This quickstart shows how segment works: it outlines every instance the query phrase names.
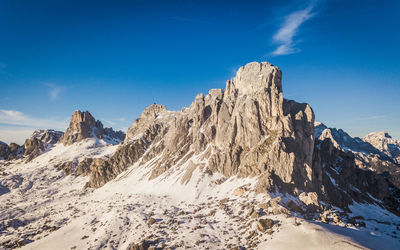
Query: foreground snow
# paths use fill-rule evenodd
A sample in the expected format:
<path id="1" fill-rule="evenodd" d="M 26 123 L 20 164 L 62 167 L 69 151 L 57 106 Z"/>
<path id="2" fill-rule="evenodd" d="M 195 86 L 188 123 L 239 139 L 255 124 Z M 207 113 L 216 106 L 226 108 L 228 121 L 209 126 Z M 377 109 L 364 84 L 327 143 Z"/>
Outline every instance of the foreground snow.
<path id="1" fill-rule="evenodd" d="M 87 157 L 104 157 L 113 153 L 117 147 L 97 140 L 89 140 L 67 147 L 58 144 L 48 152 L 29 163 L 18 161 L 6 166 L 2 166 L 0 181 L 2 188 L 0 199 L 0 244 L 18 242 L 26 249 L 127 249 L 132 242 L 150 241 L 159 247 L 167 247 L 203 249 L 208 247 L 212 249 L 224 249 L 237 246 L 262 249 L 358 249 L 362 248 L 399 249 L 400 242 L 393 233 L 400 224 L 399 218 L 377 206 L 356 203 L 352 208 L 353 216 L 360 215 L 364 217 L 366 228 L 346 227 L 345 223 L 326 224 L 311 220 L 306 220 L 283 214 L 272 214 L 270 208 L 263 211 L 260 217 L 273 219 L 275 223 L 271 231 L 261 233 L 257 228 L 257 219 L 248 215 L 250 208 L 270 199 L 267 195 L 245 192 L 241 195 L 232 195 L 238 187 L 249 190 L 255 185 L 256 179 L 225 178 L 217 174 L 210 175 L 204 169 L 196 168 L 185 185 L 181 181 L 186 172 L 186 165 L 171 169 L 152 181 L 148 181 L 151 161 L 143 166 L 133 166 L 113 181 L 98 189 L 83 189 L 88 177 L 65 176 L 63 172 L 55 169 L 54 165 L 60 162 Z"/>

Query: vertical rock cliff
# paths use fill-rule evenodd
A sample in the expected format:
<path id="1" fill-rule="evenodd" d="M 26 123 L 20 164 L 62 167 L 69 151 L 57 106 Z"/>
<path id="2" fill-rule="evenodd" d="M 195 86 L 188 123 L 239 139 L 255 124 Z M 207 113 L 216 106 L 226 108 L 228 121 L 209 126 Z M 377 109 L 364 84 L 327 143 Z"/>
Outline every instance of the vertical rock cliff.
<path id="1" fill-rule="evenodd" d="M 144 164 L 150 161 L 151 174 L 149 178 L 155 178 L 172 167 L 190 163 L 187 171 L 192 171 L 196 167 L 228 176 L 236 175 L 240 177 L 259 176 L 260 191 L 272 188 L 275 183 L 288 188 L 310 189 L 312 185 L 312 158 L 314 146 L 314 115 L 310 105 L 284 100 L 282 90 L 282 71 L 278 68 L 267 62 L 260 63 L 254 62 L 241 67 L 233 79 L 227 81 L 225 90 L 211 89 L 207 95 L 199 94 L 190 106 L 179 111 L 168 111 L 163 105 L 152 105 L 145 110 L 128 131 L 124 142 L 111 159 L 92 165 L 88 186 L 93 187 L 101 186 L 135 163 Z"/>
<path id="2" fill-rule="evenodd" d="M 61 137 L 60 142 L 66 145 L 70 145 L 88 138 L 96 137 L 96 138 L 108 140 L 112 143 L 117 144 L 124 139 L 125 136 L 123 132 L 119 131 L 116 132 L 110 128 L 103 128 L 103 124 L 99 120 L 95 120 L 93 116 L 87 111 L 83 112 L 78 110 L 73 113 L 71 118 L 70 123 L 63 136 Z"/>

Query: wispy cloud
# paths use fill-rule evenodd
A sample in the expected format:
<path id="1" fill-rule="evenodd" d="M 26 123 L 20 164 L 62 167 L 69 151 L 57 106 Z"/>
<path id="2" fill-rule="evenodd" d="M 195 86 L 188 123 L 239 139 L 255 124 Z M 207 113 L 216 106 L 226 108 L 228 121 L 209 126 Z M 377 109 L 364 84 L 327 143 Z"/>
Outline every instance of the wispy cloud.
<path id="1" fill-rule="evenodd" d="M 28 137 L 29 138 L 35 130 L 36 129 L 10 127 L 6 126 L 7 127 L 1 126 L 0 127 L 0 141 L 10 144 L 12 142 L 22 145 Z"/>
<path id="2" fill-rule="evenodd" d="M 105 123 L 110 125 L 113 126 L 114 126 L 118 123 L 108 120 L 104 120 Z"/>
<path id="3" fill-rule="evenodd" d="M 387 117 L 386 115 L 377 115 L 377 116 L 362 117 L 354 120 L 360 121 L 367 120 L 376 120 L 383 119 Z"/>
<path id="4" fill-rule="evenodd" d="M 58 99 L 59 99 L 60 95 L 65 89 L 65 87 L 57 85 L 53 83 L 44 83 L 45 86 L 48 87 L 48 96 L 49 94 L 50 101 L 54 101 Z"/>
<path id="5" fill-rule="evenodd" d="M 294 38 L 298 33 L 300 26 L 306 21 L 313 17 L 316 14 L 312 12 L 315 6 L 315 2 L 313 2 L 305 8 L 291 13 L 284 18 L 284 21 L 279 30 L 274 34 L 273 39 L 274 43 L 278 44 L 278 47 L 270 54 L 275 56 L 282 55 L 286 55 L 296 53 L 301 50 L 295 47 L 297 43 Z"/>
<path id="6" fill-rule="evenodd" d="M 119 117 L 121 118 L 109 119 L 105 119 L 101 120 L 104 121 L 105 125 L 110 126 L 114 129 L 117 130 L 127 131 L 127 130 L 131 123 L 131 121 L 129 121 L 125 118 L 123 117 Z"/>
<path id="7" fill-rule="evenodd" d="M 35 118 L 27 115 L 19 111 L 13 110 L 8 110 L 0 109 L 0 124 L 3 124 L 17 126 L 21 126 L 48 129 L 46 128 L 57 129 L 65 129 L 68 125 L 68 118 L 67 118 L 63 121 L 53 119 L 49 119 Z"/>

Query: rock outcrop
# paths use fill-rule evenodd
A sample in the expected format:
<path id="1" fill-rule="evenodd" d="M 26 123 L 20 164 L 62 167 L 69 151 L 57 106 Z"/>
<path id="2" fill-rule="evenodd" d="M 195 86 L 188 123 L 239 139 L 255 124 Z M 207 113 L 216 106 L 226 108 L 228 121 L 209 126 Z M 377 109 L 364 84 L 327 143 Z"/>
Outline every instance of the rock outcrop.
<path id="1" fill-rule="evenodd" d="M 38 130 L 34 132 L 30 138 L 26 140 L 23 147 L 24 147 L 24 156 L 26 156 L 28 162 L 35 158 L 41 154 L 50 147 L 58 142 L 63 135 L 64 133 L 60 131 L 57 131 L 49 129 L 50 130 Z"/>
<path id="2" fill-rule="evenodd" d="M 400 213 L 400 174 L 398 170 L 400 166 L 384 153 L 369 143 L 357 138 L 353 138 L 343 131 L 329 128 L 321 124 L 316 124 L 315 132 L 316 136 L 313 165 L 313 172 L 316 191 L 318 190 L 319 198 L 329 204 L 344 208 L 346 208 L 354 202 L 359 202 L 376 203 L 376 199 L 382 201 L 379 205 L 384 207 L 389 210 L 398 214 Z"/>
<path id="3" fill-rule="evenodd" d="M 21 146 L 15 143 L 10 143 L 10 146 L 0 141 L 0 159 L 7 160 L 12 160 L 21 158 L 25 157 L 28 162 L 35 158 L 41 154 L 51 146 L 58 142 L 63 134 L 63 132 L 53 130 L 49 129 L 50 130 L 38 130 L 33 133 L 31 137 L 27 139 L 23 145 Z"/>
<path id="4" fill-rule="evenodd" d="M 367 156 L 371 155 L 375 155 L 383 159 L 387 160 L 389 159 L 386 155 L 369 143 L 357 137 L 352 137 L 347 133 L 341 129 L 330 128 L 319 122 L 315 122 L 315 137 L 321 141 L 328 138 L 332 142 L 335 147 L 342 149 L 345 151 L 352 151 L 352 152 Z"/>
<path id="5" fill-rule="evenodd" d="M 24 147 L 21 146 L 15 143 L 10 143 L 10 145 L 8 145 L 5 143 L 0 141 L 0 160 L 11 160 L 18 159 L 22 157 L 24 152 Z"/>
<path id="6" fill-rule="evenodd" d="M 116 132 L 110 128 L 104 128 L 102 123 L 98 120 L 95 120 L 93 116 L 87 111 L 84 112 L 76 110 L 73 114 L 71 118 L 70 123 L 64 134 L 59 141 L 65 145 L 70 145 L 76 142 L 82 141 L 87 138 L 91 138 L 93 137 L 106 140 L 111 143 L 116 144 L 123 140 L 125 136 L 121 130 Z"/>
<path id="7" fill-rule="evenodd" d="M 260 63 L 254 62 L 241 67 L 234 79 L 227 81 L 225 90 L 211 89 L 207 95 L 199 94 L 190 106 L 179 111 L 168 111 L 163 105 L 152 105 L 145 110 L 128 131 L 124 142 L 109 160 L 91 166 L 90 180 L 87 186 L 94 187 L 101 186 L 135 163 L 142 165 L 151 161 L 151 172 L 150 179 L 156 178 L 174 166 L 179 166 L 189 162 L 200 168 L 205 168 L 212 172 L 219 172 L 226 176 L 236 175 L 240 177 L 260 176 L 259 186 L 261 191 L 273 188 L 276 183 L 291 189 L 296 188 L 307 190 L 312 188 L 312 161 L 314 146 L 314 113 L 309 105 L 284 100 L 282 92 L 282 74 L 280 69 L 267 62 Z M 196 163 L 190 158 L 197 156 Z"/>
<path id="8" fill-rule="evenodd" d="M 1 141 L 0 142 L 0 159 L 4 159 L 3 160 L 8 158 L 9 150 L 9 148 L 7 144 Z"/>

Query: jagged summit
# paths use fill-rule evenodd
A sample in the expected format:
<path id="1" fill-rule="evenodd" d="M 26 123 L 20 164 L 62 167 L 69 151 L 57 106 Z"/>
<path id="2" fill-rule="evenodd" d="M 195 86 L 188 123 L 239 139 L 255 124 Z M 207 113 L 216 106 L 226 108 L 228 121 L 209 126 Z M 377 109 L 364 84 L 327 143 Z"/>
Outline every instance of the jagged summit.
<path id="1" fill-rule="evenodd" d="M 61 137 L 60 142 L 66 145 L 70 145 L 76 142 L 89 138 L 95 137 L 101 139 L 106 139 L 113 143 L 117 144 L 126 137 L 122 131 L 116 132 L 110 128 L 104 128 L 102 123 L 94 118 L 88 111 L 82 111 L 76 110 L 71 117 L 70 123 L 63 136 Z"/>
<path id="2" fill-rule="evenodd" d="M 38 130 L 34 131 L 31 137 L 26 140 L 23 146 L 24 150 L 24 156 L 28 157 L 27 158 L 27 162 L 35 158 L 41 154 L 50 147 L 57 143 L 63 135 L 64 133 L 60 131 L 57 131 L 49 129 L 50 130 Z"/>
<path id="3" fill-rule="evenodd" d="M 10 145 L 7 144 L 3 142 L 0 142 L 0 160 L 11 160 L 16 159 L 21 157 L 23 153 L 23 148 L 19 145 L 15 143 L 10 143 Z"/>
<path id="4" fill-rule="evenodd" d="M 352 137 L 347 133 L 341 129 L 329 128 L 321 122 L 317 122 L 315 125 L 315 138 L 316 138 L 322 141 L 328 138 L 332 142 L 334 146 L 342 149 L 346 151 L 351 151 L 357 153 L 361 153 L 365 155 L 375 154 L 382 155 L 381 152 L 369 143 L 364 141 L 357 137 Z"/>
<path id="5" fill-rule="evenodd" d="M 369 143 L 375 147 L 376 148 L 380 150 L 395 161 L 395 162 L 400 163 L 400 141 L 397 140 L 392 138 L 387 132 L 383 131 L 381 132 L 376 132 L 370 133 L 363 138 L 363 140 Z"/>
<path id="6" fill-rule="evenodd" d="M 15 143 L 11 143 L 8 146 L 6 143 L 0 142 L 0 159 L 11 160 L 17 159 L 25 157 L 27 161 L 29 161 L 35 158 L 41 154 L 52 145 L 56 144 L 64 133 L 60 131 L 50 130 L 38 130 L 34 131 L 30 138 L 26 139 L 24 144 L 21 146 Z"/>
<path id="7" fill-rule="evenodd" d="M 386 138 L 392 138 L 389 134 L 388 132 L 384 131 L 381 131 L 377 132 L 372 132 L 365 136 L 365 138 L 371 137 Z"/>
<path id="8" fill-rule="evenodd" d="M 272 187 L 270 175 L 276 176 L 280 182 L 301 187 L 305 189 L 311 187 L 312 183 L 311 169 L 314 135 L 314 113 L 309 105 L 284 100 L 282 94 L 281 71 L 267 62 L 260 63 L 254 62 L 241 67 L 233 79 L 227 81 L 225 90 L 211 89 L 207 95 L 199 94 L 190 106 L 179 111 L 167 111 L 163 105 L 152 105 L 145 110 L 128 131 L 126 140 L 110 160 L 92 168 L 90 187 L 99 187 L 136 162 L 143 164 L 153 159 L 151 179 L 155 178 L 168 171 L 176 164 L 190 164 L 192 170 L 206 167 L 213 172 L 217 172 L 229 177 L 237 175 L 241 177 L 265 175 L 260 180 L 260 190 Z M 198 156 L 197 160 L 191 159 L 194 154 Z"/>
<path id="9" fill-rule="evenodd" d="M 267 62 L 251 62 L 239 68 L 235 77 L 231 81 L 227 81 L 231 84 L 238 90 L 239 94 L 245 94 L 247 95 L 261 91 L 265 91 L 267 89 L 276 87 L 277 92 L 282 92 L 282 87 L 281 83 L 282 73 L 280 69 Z"/>
<path id="10" fill-rule="evenodd" d="M 333 144 L 333 146 L 344 150 L 345 151 L 350 151 L 358 155 L 361 160 L 365 161 L 369 158 L 366 157 L 377 157 L 382 160 L 387 161 L 391 161 L 395 163 L 400 163 L 400 142 L 394 139 L 385 131 L 378 132 L 374 132 L 370 133 L 362 139 L 357 137 L 352 137 L 347 133 L 341 129 L 329 128 L 321 122 L 315 122 L 315 138 L 316 138 L 322 141 L 325 139 L 329 139 Z"/>
<path id="11" fill-rule="evenodd" d="M 139 136 L 144 133 L 146 133 L 147 128 L 149 127 L 145 125 L 150 125 L 161 113 L 166 112 L 167 112 L 167 108 L 163 105 L 156 104 L 152 104 L 143 111 L 139 118 L 136 119 L 128 130 L 126 134 L 126 136 L 124 142 L 128 142 L 127 143 L 139 135 Z"/>
<path id="12" fill-rule="evenodd" d="M 97 130 L 103 130 L 103 126 L 100 121 L 96 121 L 92 115 L 87 111 L 83 112 L 76 109 L 71 117 L 69 126 L 66 130 L 64 136 L 60 140 L 64 145 L 68 145 L 77 142 L 86 138 L 93 137 L 93 132 L 102 132 Z"/>

